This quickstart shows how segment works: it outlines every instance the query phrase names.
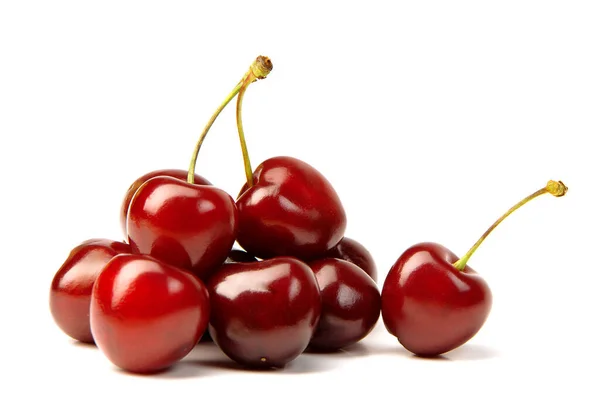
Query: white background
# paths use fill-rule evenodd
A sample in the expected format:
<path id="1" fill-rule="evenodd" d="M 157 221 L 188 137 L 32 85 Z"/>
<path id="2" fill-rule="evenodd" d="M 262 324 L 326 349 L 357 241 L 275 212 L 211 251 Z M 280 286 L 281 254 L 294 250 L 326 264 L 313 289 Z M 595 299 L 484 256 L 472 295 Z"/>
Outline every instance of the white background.
<path id="1" fill-rule="evenodd" d="M 0 128 L 2 308 L 0 398 L 17 398 L 38 390 L 64 398 L 127 397 L 322 397 L 326 395 L 372 397 L 384 392 L 394 397 L 483 397 L 561 394 L 570 397 L 598 397 L 599 234 L 598 135 L 600 128 L 600 5 L 595 1 L 531 1 L 293 2 L 21 1 L 0 2 Z M 168 373 L 147 378 L 120 373 L 96 349 L 75 344 L 54 325 L 48 310 L 48 288 L 53 275 L 74 245 L 91 237 L 122 239 L 117 214 L 125 190 L 137 176 L 158 168 L 186 168 L 196 139 L 212 112 L 259 54 L 270 56 L 275 66 L 270 76 L 249 88 L 243 114 L 253 165 L 274 155 L 292 155 L 311 163 L 331 181 L 341 197 L 349 218 L 347 234 L 369 247 L 378 264 L 381 284 L 394 261 L 408 246 L 421 241 L 438 241 L 461 255 L 499 215 L 523 197 L 543 186 L 548 179 L 562 179 L 571 189 L 565 198 L 540 197 L 506 220 L 472 258 L 470 265 L 486 278 L 494 294 L 494 307 L 484 328 L 469 343 L 437 360 L 415 359 L 379 324 L 371 336 L 344 353 L 326 356 L 303 355 L 280 372 L 260 373 L 228 369 L 216 347 L 202 345 Z M 197 171 L 235 197 L 245 178 L 235 128 L 234 106 L 219 117 L 201 152 Z"/>

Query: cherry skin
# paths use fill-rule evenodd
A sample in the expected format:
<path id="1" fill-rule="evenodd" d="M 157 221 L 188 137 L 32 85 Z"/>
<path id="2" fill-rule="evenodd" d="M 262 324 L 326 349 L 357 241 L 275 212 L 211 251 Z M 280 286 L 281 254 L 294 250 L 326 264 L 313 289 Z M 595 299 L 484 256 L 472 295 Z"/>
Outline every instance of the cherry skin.
<path id="1" fill-rule="evenodd" d="M 256 258 L 246 252 L 242 250 L 236 249 L 232 249 L 223 266 L 225 267 L 229 265 L 229 264 L 240 263 L 256 262 L 257 260 Z M 201 338 L 201 342 L 212 342 L 208 329 Z"/>
<path id="2" fill-rule="evenodd" d="M 473 337 L 484 324 L 491 310 L 492 296 L 490 289 L 484 279 L 468 266 L 461 272 L 453 265 L 459 259 L 453 252 L 441 245 L 433 243 L 421 243 L 411 247 L 402 254 L 390 270 L 385 280 L 381 294 L 382 308 L 382 318 L 387 329 L 408 350 L 419 356 L 428 357 L 440 355 L 459 347 Z"/>
<path id="3" fill-rule="evenodd" d="M 201 278 L 208 276 L 215 269 L 224 263 L 234 243 L 237 229 L 237 212 L 234 200 L 224 191 L 212 186 L 191 184 L 172 177 L 159 176 L 149 180 L 138 189 L 133 198 L 129 210 L 127 223 L 128 239 L 134 253 L 148 254 L 168 264 L 188 269 Z"/>
<path id="4" fill-rule="evenodd" d="M 356 265 L 363 270 L 376 282 L 378 276 L 376 264 L 370 252 L 361 244 L 355 240 L 347 237 L 344 237 L 338 244 L 326 253 L 326 257 L 333 257 L 348 261 Z"/>
<path id="5" fill-rule="evenodd" d="M 315 274 L 320 289 L 322 308 L 319 322 L 310 342 L 310 348 L 322 351 L 334 351 L 353 344 L 361 340 L 371 332 L 380 316 L 381 304 L 380 294 L 377 285 L 369 275 L 353 263 L 334 258 L 327 258 L 309 263 L 311 268 Z"/>
<path id="6" fill-rule="evenodd" d="M 127 215 L 130 203 L 135 193 L 141 185 L 151 178 L 159 176 L 167 176 L 174 177 L 185 182 L 187 180 L 188 172 L 187 170 L 173 169 L 162 169 L 150 172 L 136 179 L 130 186 L 126 192 L 121 206 L 120 215 L 120 221 L 122 230 L 124 235 L 127 236 L 127 232 L 126 228 L 127 224 Z M 201 176 L 194 174 L 194 183 L 201 185 L 211 185 L 211 183 Z"/>
<path id="7" fill-rule="evenodd" d="M 301 354 L 307 347 L 319 319 L 321 306 L 319 290 L 315 276 L 308 265 L 294 258 L 288 257 L 278 257 L 258 262 L 230 264 L 216 273 L 207 283 L 211 306 L 210 335 L 223 352 L 234 361 L 251 368 L 281 368 Z"/>
<path id="8" fill-rule="evenodd" d="M 112 363 L 125 370 L 136 373 L 153 373 L 167 368 L 188 354 L 194 347 L 207 327 L 210 314 L 208 293 L 203 283 L 191 273 L 164 263 L 146 255 L 127 254 L 113 257 L 98 277 L 94 286 L 90 310 L 91 329 L 97 345 Z"/>
<path id="9" fill-rule="evenodd" d="M 266 259 L 278 256 L 290 256 L 302 259 L 313 259 L 322 255 L 337 244 L 343 237 L 346 226 L 346 215 L 341 202 L 332 186 L 321 173 L 303 161 L 290 157 L 281 156 L 268 159 L 258 166 L 253 175 L 254 185 L 249 189 L 247 184 L 242 188 L 237 204 L 239 211 L 239 230 L 237 238 L 241 247 L 259 258 Z"/>
<path id="10" fill-rule="evenodd" d="M 89 313 L 93 284 L 101 271 L 112 258 L 118 254 L 131 252 L 130 246 L 124 243 L 105 239 L 92 239 L 83 242 L 71 250 L 67 258 L 54 276 L 51 284 L 49 302 L 50 310 L 54 320 L 61 330 L 74 339 L 83 342 L 90 343 L 94 342 L 90 328 Z"/>

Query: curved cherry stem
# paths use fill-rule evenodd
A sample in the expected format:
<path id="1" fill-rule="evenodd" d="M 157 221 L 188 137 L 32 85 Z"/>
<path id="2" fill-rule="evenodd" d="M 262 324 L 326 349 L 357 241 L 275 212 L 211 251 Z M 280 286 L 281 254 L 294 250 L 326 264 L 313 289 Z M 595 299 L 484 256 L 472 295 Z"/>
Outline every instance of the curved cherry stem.
<path id="1" fill-rule="evenodd" d="M 241 90 L 240 88 L 236 106 L 236 121 L 241 148 L 244 162 L 244 166 L 247 183 L 248 188 L 253 186 L 253 174 L 249 155 L 242 122 L 242 105 L 244 96 L 248 86 L 258 79 L 264 79 L 272 69 L 272 63 L 268 57 L 256 58 L 262 62 L 257 62 L 257 67 L 254 71 L 252 67 L 243 80 Z"/>
<path id="2" fill-rule="evenodd" d="M 526 197 L 511 208 L 493 224 L 488 229 L 474 245 L 470 249 L 464 256 L 454 263 L 454 265 L 459 271 L 463 271 L 465 268 L 467 263 L 473 254 L 492 231 L 506 218 L 515 211 L 533 199 L 544 194 L 549 193 L 556 197 L 564 196 L 568 192 L 568 187 L 563 182 L 550 180 L 545 187 Z"/>
<path id="3" fill-rule="evenodd" d="M 228 95 L 213 114 L 202 132 L 195 146 L 188 170 L 187 182 L 193 184 L 194 182 L 194 177 L 197 160 L 200 149 L 210 129 L 221 112 L 229 103 L 242 89 L 245 91 L 248 85 L 258 79 L 262 79 L 266 77 L 272 68 L 271 62 L 267 57 L 259 56 L 251 65 L 249 69 L 240 81 Z"/>

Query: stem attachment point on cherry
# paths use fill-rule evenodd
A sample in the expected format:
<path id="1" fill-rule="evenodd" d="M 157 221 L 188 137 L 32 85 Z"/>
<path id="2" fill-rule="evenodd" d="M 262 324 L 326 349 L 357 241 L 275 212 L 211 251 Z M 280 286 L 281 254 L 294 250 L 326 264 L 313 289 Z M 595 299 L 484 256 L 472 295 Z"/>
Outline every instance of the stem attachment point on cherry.
<path id="1" fill-rule="evenodd" d="M 511 208 L 491 226 L 488 229 L 474 245 L 469 250 L 464 256 L 454 263 L 454 266 L 460 271 L 464 270 L 470 258 L 489 234 L 505 219 L 511 214 L 526 203 L 539 196 L 548 193 L 556 197 L 562 197 L 567 193 L 568 187 L 561 181 L 549 180 L 545 187 L 526 197 Z"/>

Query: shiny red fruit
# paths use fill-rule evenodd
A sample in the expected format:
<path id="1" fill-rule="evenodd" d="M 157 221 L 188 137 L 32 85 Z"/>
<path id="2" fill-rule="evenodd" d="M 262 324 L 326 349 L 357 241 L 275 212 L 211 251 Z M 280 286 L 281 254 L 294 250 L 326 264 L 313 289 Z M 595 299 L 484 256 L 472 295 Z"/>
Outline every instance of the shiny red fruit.
<path id="1" fill-rule="evenodd" d="M 119 255 L 111 259 L 98 277 L 94 286 L 90 310 L 91 329 L 97 345 L 112 363 L 125 370 L 138 373 L 151 373 L 167 368 L 188 354 L 196 344 L 207 327 L 210 311 L 208 293 L 202 282 L 189 272 L 163 263 L 149 256 L 141 255 Z"/>
<path id="2" fill-rule="evenodd" d="M 376 282 L 378 275 L 377 271 L 377 267 L 371 253 L 361 244 L 355 240 L 347 237 L 344 237 L 337 245 L 327 252 L 325 256 L 337 258 L 348 261 L 356 265 L 363 270 Z"/>
<path id="3" fill-rule="evenodd" d="M 83 242 L 73 249 L 55 275 L 51 284 L 49 302 L 50 310 L 54 320 L 61 330 L 74 339 L 83 342 L 94 343 L 90 328 L 89 311 L 93 285 L 99 273 L 113 257 L 119 254 L 132 252 L 130 246 L 124 243 L 105 239 L 92 239 Z"/>
<path id="4" fill-rule="evenodd" d="M 382 294 L 382 318 L 387 329 L 408 350 L 419 356 L 436 356 L 452 350 L 462 345 L 474 336 L 484 324 L 490 312 L 492 303 L 492 294 L 485 280 L 468 266 L 461 272 L 453 265 L 459 258 L 448 249 L 436 243 L 420 243 L 405 251 L 390 270 L 383 285 Z"/>
<path id="5" fill-rule="evenodd" d="M 200 278 L 206 277 L 215 269 L 224 263 L 234 243 L 237 229 L 237 212 L 234 200 L 224 191 L 212 186 L 190 184 L 172 177 L 154 177 L 142 185 L 135 194 L 129 208 L 127 224 L 128 237 L 134 253 L 148 254 L 168 264 L 190 270 Z"/>
<path id="6" fill-rule="evenodd" d="M 231 264 L 217 272 L 206 284 L 210 294 L 211 316 L 209 327 L 210 335 L 223 352 L 232 359 L 243 365 L 254 368 L 279 368 L 299 356 L 307 347 L 319 319 L 321 304 L 319 290 L 315 276 L 306 264 L 294 258 L 286 257 L 279 257 L 259 262 Z"/>
<path id="7" fill-rule="evenodd" d="M 341 202 L 333 188 L 323 175 L 307 163 L 291 157 L 275 157 L 266 160 L 258 166 L 253 175 L 254 185 L 250 188 L 244 186 L 237 201 L 239 212 L 239 225 L 238 242 L 243 249 L 260 258 L 266 259 L 278 256 L 291 256 L 303 259 L 313 259 L 322 255 L 337 244 L 343 237 L 346 226 L 346 215 Z"/>
<path id="8" fill-rule="evenodd" d="M 378 288 L 372 278 L 355 264 L 337 258 L 327 258 L 309 263 L 316 277 L 320 290 L 322 307 L 320 319 L 315 332 L 310 342 L 310 348 L 325 351 L 333 351 L 353 344 L 361 340 L 371 332 L 380 316 L 381 300 Z"/>
<path id="9" fill-rule="evenodd" d="M 131 200 L 139 187 L 148 180 L 154 177 L 161 176 L 168 176 L 176 178 L 183 181 L 187 181 L 188 170 L 172 169 L 162 169 L 150 172 L 136 179 L 130 186 L 126 192 L 121 206 L 120 215 L 120 221 L 122 230 L 125 237 L 127 237 L 127 232 L 126 228 L 127 224 L 127 214 Z M 195 174 L 194 184 L 203 185 L 210 185 L 211 183 L 201 176 Z"/>
<path id="10" fill-rule="evenodd" d="M 223 266 L 226 267 L 230 264 L 235 263 L 239 263 L 256 262 L 257 260 L 256 258 L 244 251 L 236 249 L 232 249 Z M 212 339 L 208 330 L 202 335 L 201 342 L 211 342 Z M 206 278 L 209 279 L 210 277 Z"/>

